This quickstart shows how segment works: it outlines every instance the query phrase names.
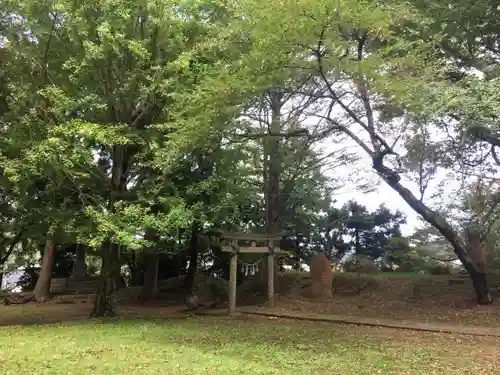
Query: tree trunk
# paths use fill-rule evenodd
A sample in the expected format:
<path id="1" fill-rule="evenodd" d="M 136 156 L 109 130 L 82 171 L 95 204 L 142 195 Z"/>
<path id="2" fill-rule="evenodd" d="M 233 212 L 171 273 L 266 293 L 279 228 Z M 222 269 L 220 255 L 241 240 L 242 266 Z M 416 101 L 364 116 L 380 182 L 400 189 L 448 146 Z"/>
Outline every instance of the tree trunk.
<path id="1" fill-rule="evenodd" d="M 488 286 L 486 271 L 486 264 L 487 242 L 486 238 L 483 238 L 482 232 L 482 228 L 478 227 L 472 222 L 465 230 L 465 240 L 467 247 L 467 253 L 472 261 L 472 265 L 468 271 L 473 282 L 473 283 L 477 298 L 479 304 L 488 304 L 492 303 L 492 296 Z"/>
<path id="2" fill-rule="evenodd" d="M 443 216 L 427 207 L 423 202 L 414 196 L 412 192 L 400 184 L 400 176 L 395 172 L 383 165 L 383 155 L 376 155 L 372 155 L 373 167 L 389 186 L 398 193 L 413 210 L 422 216 L 425 220 L 439 231 L 449 242 L 452 246 L 455 253 L 469 274 L 470 277 L 473 282 L 478 304 L 484 305 L 491 304 L 493 300 L 488 288 L 487 277 L 484 270 L 479 270 L 470 255 L 469 248 L 465 242 L 446 220 Z"/>
<path id="3" fill-rule="evenodd" d="M 113 294 L 116 290 L 117 271 L 119 262 L 119 245 L 107 243 L 102 246 L 102 257 L 101 276 L 93 309 L 91 313 L 91 317 L 110 317 L 116 315 L 116 307 L 113 298 Z"/>
<path id="4" fill-rule="evenodd" d="M 16 245 L 23 241 L 23 239 L 24 229 L 21 229 L 11 241 L 11 242 L 8 249 L 3 253 L 1 253 L 0 260 L 0 262 L 3 266 L 7 261 L 13 252 L 16 247 Z"/>
<path id="5" fill-rule="evenodd" d="M 186 285 L 185 283 L 186 291 L 186 295 L 189 296 L 194 294 L 194 289 L 195 279 L 197 271 L 198 265 L 198 246 L 199 242 L 200 226 L 199 222 L 195 219 L 192 225 L 190 239 L 189 255 L 190 253 L 189 265 L 186 277 Z"/>
<path id="6" fill-rule="evenodd" d="M 142 262 L 138 265 L 137 259 L 136 252 L 132 250 L 127 258 L 127 264 L 129 268 L 130 272 L 131 280 L 131 286 L 142 286 L 144 283 L 144 266 Z"/>
<path id="7" fill-rule="evenodd" d="M 468 271 L 473 283 L 475 292 L 477 297 L 478 304 L 483 305 L 487 305 L 492 303 L 493 299 L 490 290 L 488 286 L 487 276 L 484 271 L 479 271 L 473 268 L 474 269 L 468 270 Z"/>
<path id="8" fill-rule="evenodd" d="M 266 215 L 266 232 L 274 234 L 280 232 L 280 179 L 281 173 L 280 136 L 276 135 L 269 135 L 265 146 L 266 150 L 264 153 L 265 157 L 264 174 L 265 181 L 264 182 L 265 187 Z M 272 118 L 270 129 L 271 134 L 279 134 L 281 131 L 281 113 L 283 94 L 277 93 L 270 93 Z M 260 274 L 262 285 L 267 286 L 267 281 L 269 272 L 268 267 L 268 261 L 263 262 Z M 278 285 L 277 278 L 279 267 L 275 261 L 275 276 L 274 285 Z"/>
<path id="9" fill-rule="evenodd" d="M 158 283 L 159 263 L 159 259 L 158 254 L 154 251 L 145 251 L 144 255 L 145 265 L 144 275 L 144 279 L 141 291 L 140 300 L 146 301 L 155 300 L 157 296 L 158 292 Z"/>
<path id="10" fill-rule="evenodd" d="M 145 250 L 143 253 L 144 270 L 142 287 L 141 292 L 140 299 L 145 301 L 154 300 L 156 299 L 158 292 L 159 261 L 159 256 L 154 246 Z M 155 243 L 158 239 L 157 232 L 151 228 L 147 228 L 145 232 L 145 240 Z M 157 212 L 155 208 L 153 212 Z"/>
<path id="11" fill-rule="evenodd" d="M 120 265 L 120 248 L 118 244 L 109 243 L 104 243 L 101 248 L 102 260 L 101 275 L 96 297 L 91 315 L 93 317 L 103 317 L 114 316 L 116 313 L 116 309 L 112 294 L 117 290 L 117 286 L 121 284 Z M 132 152 L 124 145 L 114 145 L 112 151 L 112 166 L 110 183 L 111 187 L 111 192 L 108 203 L 107 208 L 109 212 L 115 212 L 115 205 L 117 197 L 123 194 L 126 190 L 128 169 Z"/>
<path id="12" fill-rule="evenodd" d="M 116 251 L 118 255 L 118 260 L 115 264 L 116 269 L 115 270 L 114 274 L 116 278 L 115 282 L 115 286 L 116 290 L 120 289 L 125 287 L 125 282 L 121 272 L 122 263 L 121 263 L 119 254 L 121 253 L 121 246 L 119 245 L 115 245 L 117 246 L 117 250 Z"/>
<path id="13" fill-rule="evenodd" d="M 42 265 L 38 279 L 33 292 L 33 297 L 36 302 L 42 303 L 50 300 L 50 292 L 52 272 L 53 265 L 54 261 L 55 251 L 55 243 L 53 238 L 49 237 L 46 241 L 45 250 L 43 256 Z"/>
<path id="14" fill-rule="evenodd" d="M 81 280 L 85 279 L 87 275 L 86 254 L 86 249 L 85 245 L 81 244 L 77 244 L 76 247 L 75 262 L 73 266 L 71 277 L 76 280 Z"/>

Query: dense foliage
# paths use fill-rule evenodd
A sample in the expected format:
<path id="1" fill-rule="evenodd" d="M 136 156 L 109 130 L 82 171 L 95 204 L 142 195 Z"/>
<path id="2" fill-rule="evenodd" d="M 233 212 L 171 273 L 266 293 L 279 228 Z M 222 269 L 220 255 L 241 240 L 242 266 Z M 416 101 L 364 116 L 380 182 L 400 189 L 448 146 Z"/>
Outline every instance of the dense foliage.
<path id="1" fill-rule="evenodd" d="M 121 284 L 120 269 L 126 264 L 131 284 L 138 285 L 187 272 L 189 280 L 199 270 L 227 275 L 227 259 L 212 243 L 214 229 L 255 232 L 284 232 L 282 244 L 295 260 L 307 262 L 313 252 L 322 251 L 337 262 L 352 254 L 367 257 L 386 270 L 408 266 L 418 260 L 440 262 L 421 249 L 437 239 L 416 245 L 400 233 L 405 216 L 382 205 L 373 212 L 353 201 L 340 208 L 334 204 L 337 184 L 354 184 L 354 179 L 335 178 L 335 166 L 348 165 L 358 171 L 367 159 L 381 182 L 389 186 L 444 240 L 471 276 L 480 303 L 492 302 L 485 273 L 494 256 L 498 229 L 497 148 L 500 144 L 498 124 L 498 6 L 490 1 L 470 3 L 441 0 L 401 2 L 303 0 L 291 2 L 192 0 L 43 0 L 4 0 L 0 8 L 0 265 L 40 253 L 43 257 L 41 272 L 34 292 L 36 300 L 44 300 L 49 292 L 50 278 L 63 248 L 81 245 L 101 259 L 100 283 L 93 315 L 113 314 L 112 294 Z M 474 204 L 451 204 L 443 199 L 445 182 L 458 184 L 460 200 Z"/>

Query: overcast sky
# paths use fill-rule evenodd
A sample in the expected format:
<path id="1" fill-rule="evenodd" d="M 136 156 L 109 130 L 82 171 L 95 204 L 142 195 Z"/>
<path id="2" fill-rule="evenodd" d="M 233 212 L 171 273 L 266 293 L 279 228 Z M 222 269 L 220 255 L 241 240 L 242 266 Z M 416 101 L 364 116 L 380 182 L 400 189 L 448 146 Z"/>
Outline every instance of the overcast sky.
<path id="1" fill-rule="evenodd" d="M 392 210 L 400 210 L 407 216 L 407 224 L 402 227 L 403 235 L 411 235 L 417 228 L 422 226 L 422 222 L 419 215 L 413 211 L 405 201 L 395 191 L 379 178 L 375 172 L 371 167 L 371 160 L 362 149 L 351 141 L 345 141 L 340 144 L 334 142 L 330 139 L 324 141 L 321 147 L 324 155 L 328 154 L 341 147 L 343 148 L 347 145 L 349 152 L 354 152 L 361 158 L 357 162 L 339 166 L 326 170 L 326 174 L 332 177 L 332 180 L 339 180 L 339 189 L 334 192 L 333 197 L 337 201 L 336 206 L 339 207 L 349 200 L 354 199 L 359 203 L 364 205 L 370 210 L 375 210 L 382 203 Z M 446 204 L 453 195 L 453 189 L 459 188 L 456 180 L 447 178 L 446 174 L 437 172 L 435 179 L 430 182 L 424 197 L 424 202 L 432 208 L 436 201 L 433 202 L 428 198 L 438 191 L 437 185 L 441 182 L 445 181 L 445 186 L 439 199 L 439 203 Z M 403 175 L 401 183 L 419 198 L 418 186 Z M 357 188 L 362 184 L 373 186 L 374 190 L 370 192 L 364 192 Z"/>

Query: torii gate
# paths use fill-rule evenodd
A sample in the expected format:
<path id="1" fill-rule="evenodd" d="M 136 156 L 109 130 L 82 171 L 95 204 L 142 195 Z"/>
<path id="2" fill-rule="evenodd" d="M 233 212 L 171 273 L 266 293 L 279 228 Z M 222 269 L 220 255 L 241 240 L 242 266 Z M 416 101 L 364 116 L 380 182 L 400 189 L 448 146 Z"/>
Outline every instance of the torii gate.
<path id="1" fill-rule="evenodd" d="M 231 244 L 221 245 L 222 251 L 231 253 L 229 291 L 228 313 L 231 315 L 236 312 L 236 299 L 237 271 L 238 253 L 263 253 L 268 254 L 268 303 L 269 307 L 274 307 L 274 254 L 280 253 L 279 243 L 282 237 L 282 233 L 276 234 L 255 234 L 231 232 L 227 232 L 219 231 L 221 241 L 230 241 Z M 239 246 L 238 241 L 242 241 L 251 242 L 251 246 Z M 266 243 L 266 246 L 257 246 L 257 242 Z"/>

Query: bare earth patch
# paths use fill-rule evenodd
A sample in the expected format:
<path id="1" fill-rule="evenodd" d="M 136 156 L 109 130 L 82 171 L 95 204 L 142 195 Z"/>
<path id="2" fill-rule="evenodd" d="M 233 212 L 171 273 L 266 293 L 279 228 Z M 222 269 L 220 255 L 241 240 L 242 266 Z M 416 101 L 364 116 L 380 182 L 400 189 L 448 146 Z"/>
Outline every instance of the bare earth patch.
<path id="1" fill-rule="evenodd" d="M 293 311 L 351 316 L 356 317 L 375 318 L 396 320 L 408 320 L 431 323 L 437 322 L 472 326 L 493 327 L 500 327 L 500 306 L 497 302 L 491 306 L 477 306 L 472 300 L 470 304 L 464 306 L 450 305 L 440 306 L 424 305 L 417 303 L 410 303 L 403 301 L 389 301 L 371 300 L 365 297 L 334 297 L 333 302 L 315 301 L 285 297 L 278 298 L 277 309 L 284 311 Z"/>
<path id="2" fill-rule="evenodd" d="M 500 327 L 500 302 L 498 298 L 492 306 L 477 306 L 471 287 L 467 279 L 462 283 L 453 284 L 445 277 L 425 277 L 421 278 L 405 276 L 387 276 L 383 278 L 379 275 L 367 275 L 363 276 L 342 274 L 336 276 L 332 301 L 315 301 L 305 298 L 303 290 L 298 289 L 293 291 L 284 293 L 277 301 L 277 309 L 284 311 L 340 315 L 356 317 L 417 321 L 427 323 L 438 323 L 457 324 L 469 326 Z"/>

